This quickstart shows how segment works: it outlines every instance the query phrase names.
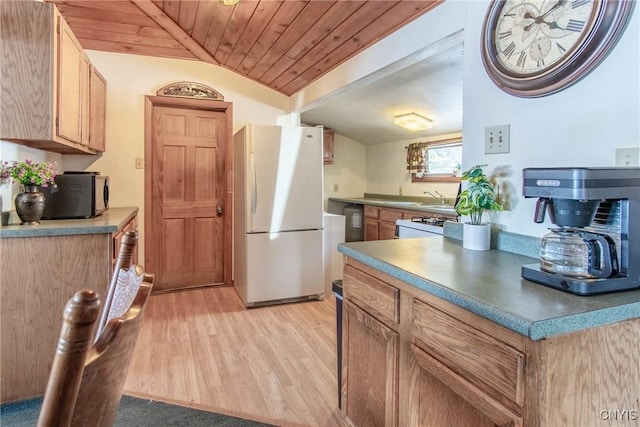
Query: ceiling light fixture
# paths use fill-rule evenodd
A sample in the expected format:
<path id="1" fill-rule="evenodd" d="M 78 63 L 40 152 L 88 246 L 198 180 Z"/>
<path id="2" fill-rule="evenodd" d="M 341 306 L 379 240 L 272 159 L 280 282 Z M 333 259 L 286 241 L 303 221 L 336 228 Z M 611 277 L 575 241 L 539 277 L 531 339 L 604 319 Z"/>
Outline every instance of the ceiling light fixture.
<path id="1" fill-rule="evenodd" d="M 227 6 L 231 6 L 235 5 L 240 1 L 238 0 L 219 0 L 220 2 L 221 3 Z"/>
<path id="2" fill-rule="evenodd" d="M 399 115 L 394 117 L 393 123 L 410 131 L 415 131 L 424 130 L 432 128 L 433 124 L 432 120 L 429 119 L 416 113 L 413 112 L 411 113 Z"/>

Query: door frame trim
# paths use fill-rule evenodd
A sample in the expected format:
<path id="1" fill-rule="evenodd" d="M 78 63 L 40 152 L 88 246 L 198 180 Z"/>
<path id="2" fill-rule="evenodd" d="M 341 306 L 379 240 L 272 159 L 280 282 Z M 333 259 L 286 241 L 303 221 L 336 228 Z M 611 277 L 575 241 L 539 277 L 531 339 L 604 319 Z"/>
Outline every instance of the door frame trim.
<path id="1" fill-rule="evenodd" d="M 151 240 L 150 233 L 147 233 L 147 225 L 152 223 L 151 197 L 152 179 L 153 124 L 153 107 L 167 107 L 182 108 L 221 112 L 225 113 L 226 119 L 225 170 L 224 225 L 224 254 L 223 279 L 225 285 L 232 286 L 232 253 L 233 183 L 233 134 L 232 103 L 228 102 L 185 98 L 154 96 L 146 95 L 145 100 L 145 134 L 144 165 L 145 169 L 144 180 L 145 185 L 144 192 L 144 215 L 145 231 L 144 235 L 145 251 L 145 269 L 152 273 L 154 266 L 150 256 Z"/>

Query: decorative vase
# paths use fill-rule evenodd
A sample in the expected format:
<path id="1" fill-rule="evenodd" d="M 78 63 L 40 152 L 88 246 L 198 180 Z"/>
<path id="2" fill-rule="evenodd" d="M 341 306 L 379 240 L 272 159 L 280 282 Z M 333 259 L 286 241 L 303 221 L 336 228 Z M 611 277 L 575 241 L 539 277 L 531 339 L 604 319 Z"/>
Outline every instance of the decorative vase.
<path id="1" fill-rule="evenodd" d="M 491 237 L 491 228 L 490 224 L 485 224 L 475 225 L 468 223 L 463 223 L 463 247 L 466 249 L 481 251 L 485 251 L 490 249 Z"/>
<path id="2" fill-rule="evenodd" d="M 39 191 L 39 186 L 28 186 L 24 185 L 24 192 L 17 194 L 15 201 L 16 212 L 21 220 L 21 225 L 30 225 L 39 224 L 39 221 L 43 214 L 45 203 L 45 198 L 43 193 Z"/>

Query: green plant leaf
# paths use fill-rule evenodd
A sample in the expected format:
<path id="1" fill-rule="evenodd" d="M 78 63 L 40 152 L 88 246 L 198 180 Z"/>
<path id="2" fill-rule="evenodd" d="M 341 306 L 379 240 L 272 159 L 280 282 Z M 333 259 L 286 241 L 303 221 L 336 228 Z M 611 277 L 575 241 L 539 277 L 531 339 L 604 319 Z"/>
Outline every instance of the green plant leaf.
<path id="1" fill-rule="evenodd" d="M 455 207 L 456 211 L 459 215 L 465 215 L 470 217 L 471 223 L 476 225 L 481 224 L 483 211 L 486 210 L 498 211 L 502 210 L 502 206 L 497 202 L 496 197 L 495 188 L 488 180 L 482 169 L 485 165 L 476 165 L 463 173 L 461 179 L 468 181 L 468 185 L 466 189 L 460 193 L 459 200 Z"/>

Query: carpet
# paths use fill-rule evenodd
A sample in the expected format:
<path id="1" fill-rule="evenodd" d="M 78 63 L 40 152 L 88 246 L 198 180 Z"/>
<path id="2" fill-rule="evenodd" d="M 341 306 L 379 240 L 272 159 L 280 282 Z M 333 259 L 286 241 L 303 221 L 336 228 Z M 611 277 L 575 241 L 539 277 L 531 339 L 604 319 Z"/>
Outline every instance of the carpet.
<path id="1" fill-rule="evenodd" d="M 272 427 L 271 425 L 220 414 L 145 399 L 141 399 L 124 395 L 122 399 L 116 418 L 114 426 L 119 427 L 206 427 L 212 426 L 229 427 Z M 36 425 L 42 401 L 41 397 L 28 400 L 0 405 L 0 427 L 32 427 Z"/>

